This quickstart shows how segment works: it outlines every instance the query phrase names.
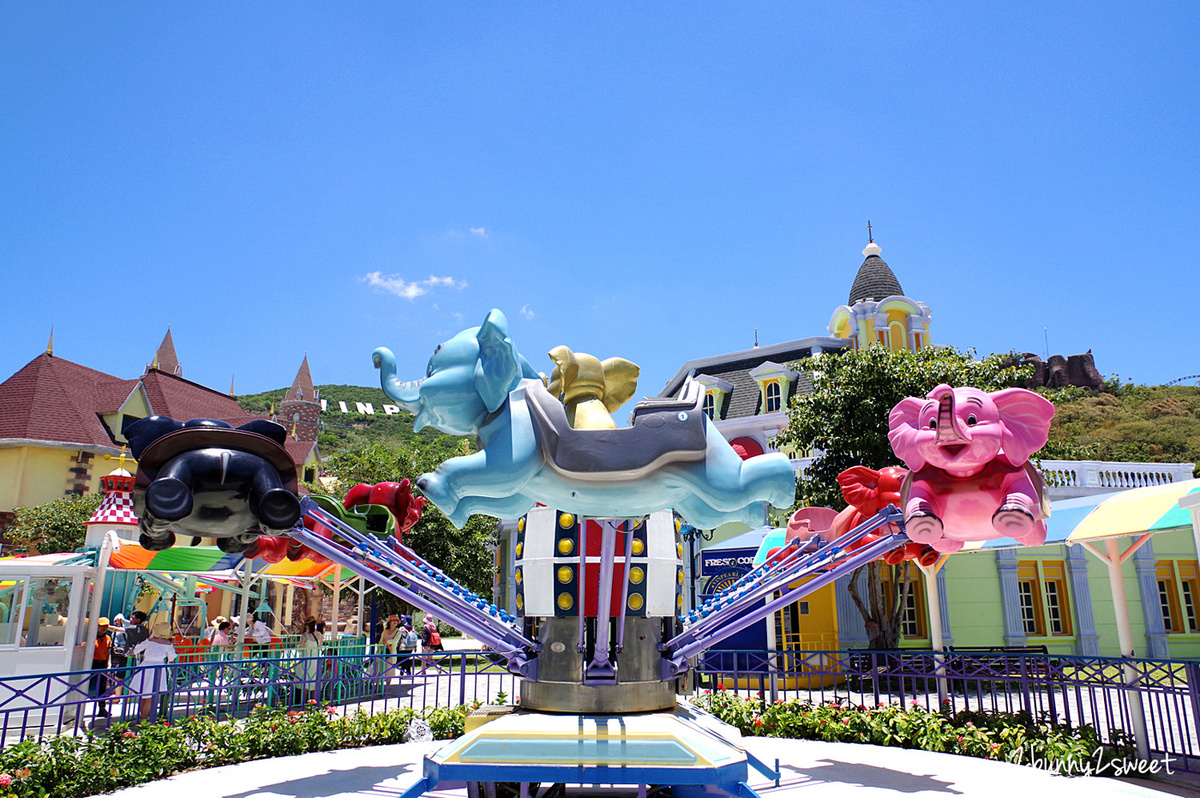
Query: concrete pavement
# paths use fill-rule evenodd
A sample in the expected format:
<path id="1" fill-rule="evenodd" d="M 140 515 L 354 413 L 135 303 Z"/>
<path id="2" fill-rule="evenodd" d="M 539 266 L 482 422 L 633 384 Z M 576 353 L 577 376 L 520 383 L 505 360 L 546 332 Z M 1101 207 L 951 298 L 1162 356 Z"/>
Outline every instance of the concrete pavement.
<path id="1" fill-rule="evenodd" d="M 824 798 L 828 796 L 863 798 L 904 795 L 909 798 L 959 796 L 1083 798 L 1197 796 L 1200 792 L 1181 787 L 1129 782 L 1096 776 L 1067 778 L 1029 767 L 936 753 L 861 745 L 757 738 L 743 739 L 743 746 L 767 763 L 780 759 L 783 778 L 778 788 L 752 770 L 751 785 L 765 798 Z M 120 798 L 177 798 L 190 795 L 213 798 L 394 798 L 419 777 L 422 757 L 446 743 L 436 741 L 307 754 L 181 774 L 165 780 L 112 793 Z M 447 785 L 425 795 L 437 798 L 465 798 L 465 785 Z"/>

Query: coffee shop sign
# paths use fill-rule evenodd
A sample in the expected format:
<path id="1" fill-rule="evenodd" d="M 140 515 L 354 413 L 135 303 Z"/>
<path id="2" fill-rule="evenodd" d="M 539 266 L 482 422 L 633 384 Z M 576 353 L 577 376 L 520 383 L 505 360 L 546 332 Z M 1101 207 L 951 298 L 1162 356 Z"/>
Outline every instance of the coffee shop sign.
<path id="1" fill-rule="evenodd" d="M 373 403 L 353 402 L 354 409 L 349 409 L 347 401 L 338 401 L 335 408 L 344 414 L 353 413 L 375 415 L 376 411 Z M 381 409 L 385 415 L 394 415 L 399 413 L 400 409 L 398 406 L 389 404 L 382 404 Z M 331 410 L 329 401 L 322 399 L 319 401 L 322 412 L 327 412 Z"/>

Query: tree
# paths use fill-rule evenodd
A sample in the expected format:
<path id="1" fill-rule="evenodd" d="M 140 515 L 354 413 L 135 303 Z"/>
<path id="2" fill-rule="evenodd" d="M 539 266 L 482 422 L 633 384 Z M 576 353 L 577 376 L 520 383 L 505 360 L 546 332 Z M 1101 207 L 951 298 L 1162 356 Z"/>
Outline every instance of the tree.
<path id="1" fill-rule="evenodd" d="M 438 509 L 431 504 L 425 507 L 417 525 L 404 536 L 404 542 L 455 580 L 483 596 L 491 593 L 494 568 L 495 518 L 474 515 L 461 530 L 454 527 Z M 339 492 L 343 493 L 355 484 L 409 479 L 414 485 L 420 474 L 434 470 L 441 463 L 437 452 L 405 446 L 393 446 L 378 443 L 335 455 L 325 465 L 326 474 L 339 480 Z M 389 610 L 394 603 L 389 599 L 379 603 Z M 469 451 L 464 440 L 461 454 Z"/>
<path id="2" fill-rule="evenodd" d="M 86 523 L 98 507 L 103 497 L 99 494 L 74 494 L 43 505 L 18 508 L 14 524 L 7 532 L 10 554 L 74 552 L 84 545 Z"/>
<path id="3" fill-rule="evenodd" d="M 818 358 L 803 365 L 813 369 L 813 392 L 795 398 L 788 411 L 789 424 L 774 440 L 775 447 L 820 453 L 797 483 L 797 505 L 846 507 L 835 477 L 850 466 L 862 465 L 875 469 L 901 464 L 888 443 L 888 417 L 892 408 L 907 396 L 926 396 L 936 385 L 972 386 L 991 391 L 1020 385 L 1029 377 L 1030 367 L 1004 367 L 1001 362 L 1010 355 L 991 355 L 978 362 L 971 353 L 943 347 L 928 347 L 912 352 L 877 345 Z M 850 576 L 850 593 L 865 621 L 871 649 L 893 649 L 898 643 L 905 602 L 912 583 L 908 564 L 893 566 L 874 561 L 867 569 L 867 596 L 862 596 L 859 585 L 861 567 Z M 890 595 L 884 584 L 890 580 Z"/>

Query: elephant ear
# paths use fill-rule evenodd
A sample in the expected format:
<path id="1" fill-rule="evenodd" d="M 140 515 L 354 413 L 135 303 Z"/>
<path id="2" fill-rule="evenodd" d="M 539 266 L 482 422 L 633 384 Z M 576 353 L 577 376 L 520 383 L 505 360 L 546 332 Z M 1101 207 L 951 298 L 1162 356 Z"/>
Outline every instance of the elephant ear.
<path id="1" fill-rule="evenodd" d="M 548 355 L 555 364 L 547 386 L 550 393 L 561 401 L 563 392 L 574 381 L 578 371 L 578 363 L 574 352 L 563 344 L 549 351 Z"/>
<path id="2" fill-rule="evenodd" d="M 909 397 L 904 399 L 893 408 L 889 415 L 889 428 L 888 439 L 896 456 L 906 464 L 911 471 L 918 471 L 926 465 L 926 461 L 920 454 L 916 444 L 919 431 L 919 414 L 927 400 L 914 397 Z"/>
<path id="3" fill-rule="evenodd" d="M 285 444 L 287 437 L 287 431 L 282 425 L 265 419 L 255 419 L 236 428 L 242 430 L 261 435 L 270 439 L 281 445 Z"/>
<path id="4" fill-rule="evenodd" d="M 179 421 L 169 417 L 155 415 L 133 421 L 126 421 L 122 429 L 122 434 L 129 443 L 131 453 L 135 459 L 140 458 L 145 448 L 156 439 L 182 428 L 183 424 Z"/>
<path id="5" fill-rule="evenodd" d="M 1043 397 L 1031 391 L 1020 388 L 1011 388 L 991 394 L 991 398 L 998 408 L 1003 427 L 1002 440 L 1003 456 L 1014 466 L 1021 465 L 1046 444 L 1051 422 L 1055 413 L 1054 405 Z"/>
<path id="6" fill-rule="evenodd" d="M 507 321 L 502 311 L 491 310 L 476 335 L 480 350 L 479 360 L 475 368 L 475 386 L 490 413 L 500 408 L 507 399 L 509 393 L 521 377 L 520 358 L 509 337 Z"/>
<path id="7" fill-rule="evenodd" d="M 637 365 L 625 359 L 615 357 L 601 361 L 605 377 L 606 391 L 602 401 L 609 413 L 614 413 L 622 405 L 631 398 L 636 391 L 640 369 Z"/>

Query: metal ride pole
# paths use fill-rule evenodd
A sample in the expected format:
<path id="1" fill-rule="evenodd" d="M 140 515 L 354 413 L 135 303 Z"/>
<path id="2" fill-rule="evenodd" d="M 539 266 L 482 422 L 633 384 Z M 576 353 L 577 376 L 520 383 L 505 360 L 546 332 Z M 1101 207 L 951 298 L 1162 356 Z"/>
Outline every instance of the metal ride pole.
<path id="1" fill-rule="evenodd" d="M 628 604 L 630 585 L 630 574 L 633 538 L 636 522 L 629 521 L 625 539 L 624 582 L 622 591 L 621 612 L 617 634 L 616 649 L 618 653 L 623 650 L 626 622 L 628 610 Z M 642 522 L 648 523 L 648 520 Z"/>
<path id="2" fill-rule="evenodd" d="M 578 541 L 578 569 L 576 583 L 578 587 L 576 605 L 578 621 L 578 633 L 577 650 L 581 653 L 586 653 L 585 622 L 585 592 L 586 588 L 585 579 L 587 527 L 587 518 L 577 517 Z"/>
<path id="3" fill-rule="evenodd" d="M 593 660 L 585 667 L 585 679 L 609 681 L 615 679 L 616 671 L 610 660 L 611 626 L 616 530 L 613 520 L 599 522 L 602 527 L 599 582 L 597 594 L 596 638 Z"/>

